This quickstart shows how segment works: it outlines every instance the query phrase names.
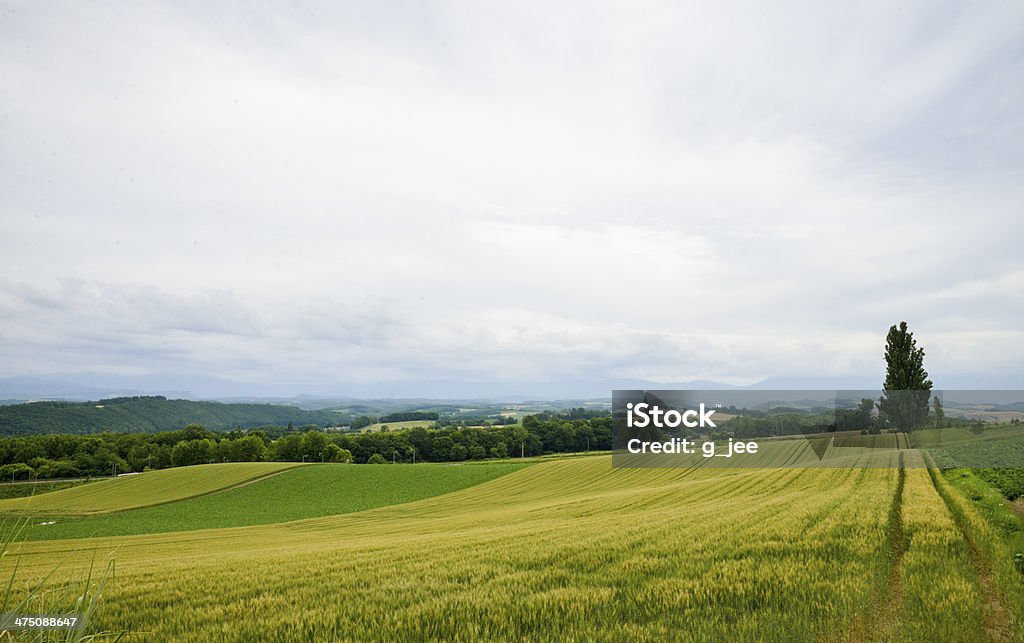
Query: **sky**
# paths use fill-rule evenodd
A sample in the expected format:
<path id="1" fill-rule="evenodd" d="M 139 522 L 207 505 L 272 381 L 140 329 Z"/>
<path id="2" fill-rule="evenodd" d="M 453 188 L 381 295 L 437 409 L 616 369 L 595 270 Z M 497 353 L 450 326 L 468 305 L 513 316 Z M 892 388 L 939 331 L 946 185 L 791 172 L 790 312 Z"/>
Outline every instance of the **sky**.
<path id="1" fill-rule="evenodd" d="M 0 3 L 0 378 L 61 378 L 81 382 L 171 382 L 195 396 L 212 395 L 219 380 L 262 394 L 434 391 L 438 382 L 492 385 L 507 390 L 627 378 L 666 383 L 699 379 L 743 386 L 771 378 L 882 379 L 884 336 L 890 325 L 907 319 L 938 385 L 959 376 L 1024 382 L 1024 6 L 1018 2 L 739 3 L 361 2 L 285 3 L 74 3 L 34 1 Z"/>

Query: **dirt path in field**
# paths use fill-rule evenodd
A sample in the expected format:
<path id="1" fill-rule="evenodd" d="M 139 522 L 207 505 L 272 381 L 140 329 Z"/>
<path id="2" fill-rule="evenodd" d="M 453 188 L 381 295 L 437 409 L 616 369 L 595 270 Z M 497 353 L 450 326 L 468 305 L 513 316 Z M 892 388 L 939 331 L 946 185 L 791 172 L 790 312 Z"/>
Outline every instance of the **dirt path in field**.
<path id="1" fill-rule="evenodd" d="M 942 474 L 929 466 L 928 472 L 937 493 L 943 500 L 947 508 L 969 549 L 971 561 L 979 580 L 979 584 L 984 597 L 983 605 L 984 609 L 983 620 L 988 640 L 999 641 L 1006 641 L 1013 640 L 1010 615 L 1000 596 L 991 572 L 989 561 L 971 537 L 970 533 L 937 484 L 936 476 Z"/>

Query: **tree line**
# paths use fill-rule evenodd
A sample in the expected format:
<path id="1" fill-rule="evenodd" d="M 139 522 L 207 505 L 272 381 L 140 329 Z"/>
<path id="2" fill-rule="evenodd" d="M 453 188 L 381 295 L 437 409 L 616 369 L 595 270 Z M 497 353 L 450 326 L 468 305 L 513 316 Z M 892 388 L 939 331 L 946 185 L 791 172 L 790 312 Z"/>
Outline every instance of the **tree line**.
<path id="1" fill-rule="evenodd" d="M 107 432 L 91 435 L 53 434 L 0 438 L 0 480 L 40 478 L 88 477 L 218 462 L 288 461 L 370 463 L 451 462 L 612 449 L 612 422 L 609 412 L 596 417 L 570 419 L 567 413 L 524 417 L 523 423 L 511 426 L 419 428 L 398 432 L 348 433 L 327 433 L 316 427 L 290 432 L 274 427 L 218 433 L 195 423 L 180 430 L 152 433 L 123 433 Z"/>

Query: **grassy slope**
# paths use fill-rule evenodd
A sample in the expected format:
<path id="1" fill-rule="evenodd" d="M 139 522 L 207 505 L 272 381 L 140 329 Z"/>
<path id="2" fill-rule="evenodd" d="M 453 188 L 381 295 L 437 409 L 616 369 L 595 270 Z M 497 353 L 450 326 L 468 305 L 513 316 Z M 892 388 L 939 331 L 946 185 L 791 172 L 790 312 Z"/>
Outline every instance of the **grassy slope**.
<path id="1" fill-rule="evenodd" d="M 97 626 L 111 629 L 130 628 L 161 640 L 346 639 L 677 639 L 824 639 L 972 640 L 1022 632 L 1004 612 L 986 607 L 994 601 L 977 554 L 923 469 L 847 468 L 751 470 L 737 469 L 611 469 L 608 456 L 545 462 L 471 488 L 409 504 L 276 525 L 80 541 L 35 542 L 22 545 L 23 572 L 38 576 L 51 570 L 56 555 L 72 555 L 62 574 L 86 563 L 95 548 L 115 552 L 118 582 L 107 590 Z"/>
<path id="2" fill-rule="evenodd" d="M 1024 515 L 1015 511 L 1015 504 L 1007 499 L 999 486 L 988 481 L 984 477 L 985 471 L 981 472 L 964 469 L 945 470 L 943 474 L 952 486 L 959 490 L 988 521 L 1007 544 L 1011 553 L 1024 553 Z M 998 472 L 1005 472 L 1009 470 L 994 470 Z"/>
<path id="3" fill-rule="evenodd" d="M 409 421 L 389 422 L 372 424 L 363 428 L 361 432 L 371 432 L 380 431 L 384 426 L 388 427 L 389 432 L 393 432 L 420 427 L 429 427 L 435 425 L 437 421 L 429 420 L 413 420 Z"/>
<path id="4" fill-rule="evenodd" d="M 26 511 L 33 514 L 46 515 L 56 514 L 65 515 L 102 513 L 165 503 L 214 492 L 302 465 L 295 463 L 228 463 L 174 468 L 114 478 L 28 498 L 0 500 L 0 512 L 10 513 Z"/>
<path id="5" fill-rule="evenodd" d="M 21 498 L 29 496 L 39 496 L 46 493 L 74 487 L 96 481 L 78 480 L 59 480 L 57 481 L 6 483 L 0 484 L 0 499 Z"/>
<path id="6" fill-rule="evenodd" d="M 482 463 L 462 466 L 429 464 L 390 466 L 317 464 L 285 472 L 260 481 L 223 492 L 156 506 L 68 521 L 59 520 L 55 525 L 30 525 L 26 534 L 29 539 L 47 539 L 140 534 L 265 524 L 353 512 L 418 500 L 447 493 L 485 482 L 527 466 L 516 463 Z"/>

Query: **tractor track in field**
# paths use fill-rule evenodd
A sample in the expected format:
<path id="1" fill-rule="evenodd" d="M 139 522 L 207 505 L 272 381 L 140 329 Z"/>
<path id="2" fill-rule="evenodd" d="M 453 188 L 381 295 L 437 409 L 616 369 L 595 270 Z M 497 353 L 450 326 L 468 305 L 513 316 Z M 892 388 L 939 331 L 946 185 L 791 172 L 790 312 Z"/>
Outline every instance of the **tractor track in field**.
<path id="1" fill-rule="evenodd" d="M 907 541 L 903 517 L 904 491 L 906 480 L 906 473 L 903 452 L 899 456 L 897 485 L 890 510 L 888 531 L 889 539 L 889 552 L 888 571 L 883 602 L 876 624 L 880 631 L 876 639 L 885 640 L 890 638 L 899 619 L 899 613 L 903 603 L 902 572 L 902 561 L 907 549 Z"/>
<path id="2" fill-rule="evenodd" d="M 936 476 L 941 474 L 932 466 L 928 466 L 928 473 L 935 490 L 942 499 L 949 513 L 967 545 L 972 565 L 978 577 L 979 583 L 984 599 L 984 607 L 983 620 L 988 640 L 999 641 L 1013 640 L 1010 614 L 1003 602 L 992 575 L 990 563 L 971 534 L 959 512 L 952 505 L 946 493 L 938 483 Z"/>
<path id="3" fill-rule="evenodd" d="M 906 477 L 903 456 L 900 452 L 897 482 L 889 513 L 887 526 L 888 556 L 884 588 L 879 594 L 874 609 L 854 621 L 850 630 L 844 638 L 848 641 L 892 640 L 903 602 L 902 575 L 902 561 L 907 549 L 907 542 L 903 518 L 904 490 Z"/>

